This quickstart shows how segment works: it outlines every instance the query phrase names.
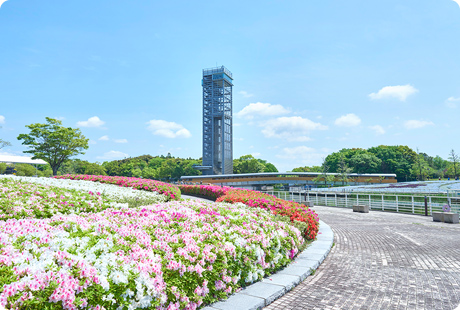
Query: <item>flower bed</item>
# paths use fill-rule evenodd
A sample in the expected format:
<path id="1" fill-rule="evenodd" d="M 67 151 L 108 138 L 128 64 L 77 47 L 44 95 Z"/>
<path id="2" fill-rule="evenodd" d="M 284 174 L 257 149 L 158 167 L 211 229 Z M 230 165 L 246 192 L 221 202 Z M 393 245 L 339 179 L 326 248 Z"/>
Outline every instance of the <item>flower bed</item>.
<path id="1" fill-rule="evenodd" d="M 304 236 L 307 240 L 311 240 L 315 239 L 319 228 L 319 219 L 317 214 L 310 209 L 305 207 L 299 203 L 287 201 L 257 191 L 241 189 L 236 189 L 228 187 L 223 187 L 208 185 L 180 185 L 179 187 L 183 194 L 200 195 L 207 196 L 211 198 L 217 198 L 217 202 L 226 202 L 233 203 L 240 202 L 250 207 L 259 208 L 271 211 L 273 214 L 290 217 L 289 218 L 293 224 L 297 221 L 308 225 L 304 232 Z"/>
<path id="2" fill-rule="evenodd" d="M 89 309 L 133 309 L 138 308 L 161 309 L 195 309 L 200 305 L 213 302 L 289 263 L 304 241 L 297 229 L 283 222 L 275 221 L 273 215 L 263 209 L 251 209 L 241 204 L 188 202 L 172 202 L 134 209 L 108 209 L 98 213 L 85 213 L 65 215 L 56 215 L 47 219 L 12 219 L 0 221 L 0 305 L 9 308 L 34 309 L 75 309 L 85 307 Z"/>
<path id="3" fill-rule="evenodd" d="M 38 218 L 49 218 L 56 214 L 67 214 L 85 212 L 98 212 L 108 208 L 117 206 L 116 202 L 97 192 L 96 193 L 66 189 L 22 182 L 11 178 L 0 178 L 0 219 L 4 220 L 11 219 Z"/>
<path id="4" fill-rule="evenodd" d="M 60 179 L 83 180 L 104 183 L 110 184 L 114 184 L 125 187 L 131 187 L 138 190 L 141 190 L 157 192 L 167 197 L 171 200 L 180 200 L 180 191 L 178 187 L 174 185 L 154 180 L 128 177 L 108 176 L 80 175 L 64 175 L 62 176 L 56 176 L 53 178 Z"/>
<path id="5" fill-rule="evenodd" d="M 169 201 L 167 197 L 156 192 L 140 191 L 130 187 L 121 187 L 117 185 L 89 181 L 65 179 L 61 179 L 37 177 L 28 177 L 5 175 L 0 175 L 0 180 L 6 178 L 15 181 L 38 184 L 48 186 L 81 191 L 88 193 L 99 193 L 98 195 L 106 196 L 113 200 L 120 201 L 124 199 L 131 199 L 144 200 L 148 197 L 150 204 L 157 203 L 161 203 Z"/>

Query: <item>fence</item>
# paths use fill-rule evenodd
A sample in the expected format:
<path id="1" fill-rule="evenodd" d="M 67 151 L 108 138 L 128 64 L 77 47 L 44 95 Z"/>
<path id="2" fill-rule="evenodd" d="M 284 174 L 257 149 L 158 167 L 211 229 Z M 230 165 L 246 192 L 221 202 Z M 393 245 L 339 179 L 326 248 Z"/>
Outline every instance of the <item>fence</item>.
<path id="1" fill-rule="evenodd" d="M 447 204 L 451 206 L 451 212 L 460 213 L 460 199 L 446 196 L 430 196 L 404 195 L 391 194 L 391 195 L 360 193 L 339 193 L 313 192 L 309 191 L 302 193 L 267 191 L 266 193 L 285 200 L 300 202 L 305 201 L 312 201 L 314 205 L 327 206 L 332 206 L 350 208 L 354 205 L 369 205 L 371 210 L 376 210 L 417 214 L 425 214 L 425 196 L 426 198 L 427 209 L 429 216 L 434 211 L 442 211 L 443 206 Z"/>

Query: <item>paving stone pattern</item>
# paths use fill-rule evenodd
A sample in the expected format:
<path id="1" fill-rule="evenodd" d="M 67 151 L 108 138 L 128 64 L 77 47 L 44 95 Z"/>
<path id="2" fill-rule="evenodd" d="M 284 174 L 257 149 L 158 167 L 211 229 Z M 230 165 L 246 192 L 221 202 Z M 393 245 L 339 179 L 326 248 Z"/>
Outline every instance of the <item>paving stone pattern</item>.
<path id="1" fill-rule="evenodd" d="M 351 209 L 327 207 L 313 207 L 322 220 L 329 224 L 334 232 L 334 247 L 315 273 L 285 295 L 263 309 L 267 310 L 314 309 L 432 309 L 455 309 L 460 303 L 460 224 L 434 223 L 430 217 L 374 211 L 367 213 L 353 213 Z"/>

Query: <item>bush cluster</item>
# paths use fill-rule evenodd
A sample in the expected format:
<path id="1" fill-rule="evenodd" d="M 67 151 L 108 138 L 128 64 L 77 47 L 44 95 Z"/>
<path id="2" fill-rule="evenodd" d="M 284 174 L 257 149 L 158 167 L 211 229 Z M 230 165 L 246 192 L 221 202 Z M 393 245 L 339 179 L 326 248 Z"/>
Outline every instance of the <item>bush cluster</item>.
<path id="1" fill-rule="evenodd" d="M 304 237 L 308 240 L 315 240 L 319 227 L 319 219 L 317 214 L 313 211 L 296 202 L 286 201 L 273 196 L 256 191 L 243 189 L 238 189 L 227 187 L 222 187 L 210 185 L 178 185 L 183 194 L 198 195 L 205 196 L 214 199 L 218 202 L 224 202 L 235 203 L 240 202 L 250 207 L 259 208 L 271 211 L 273 214 L 288 217 L 292 223 L 302 222 L 308 225 L 302 231 Z"/>
<path id="2" fill-rule="evenodd" d="M 131 187 L 138 190 L 153 191 L 166 196 L 170 200 L 180 200 L 181 193 L 178 187 L 174 185 L 154 180 L 128 177 L 106 176 L 98 175 L 100 176 L 90 175 L 65 175 L 61 176 L 56 176 L 53 178 L 62 179 L 81 180 L 97 182 L 109 184 L 114 184 L 125 187 Z"/>

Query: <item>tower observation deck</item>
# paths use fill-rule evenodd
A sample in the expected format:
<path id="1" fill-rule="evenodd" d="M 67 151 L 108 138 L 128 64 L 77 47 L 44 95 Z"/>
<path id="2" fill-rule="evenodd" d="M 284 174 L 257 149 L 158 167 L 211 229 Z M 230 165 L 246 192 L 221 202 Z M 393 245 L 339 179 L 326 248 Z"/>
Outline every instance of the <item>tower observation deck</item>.
<path id="1" fill-rule="evenodd" d="M 202 170 L 204 175 L 233 174 L 232 121 L 232 93 L 233 81 L 232 74 L 225 66 L 215 68 L 203 69 L 202 87 L 203 91 L 203 165 L 195 168 Z"/>

